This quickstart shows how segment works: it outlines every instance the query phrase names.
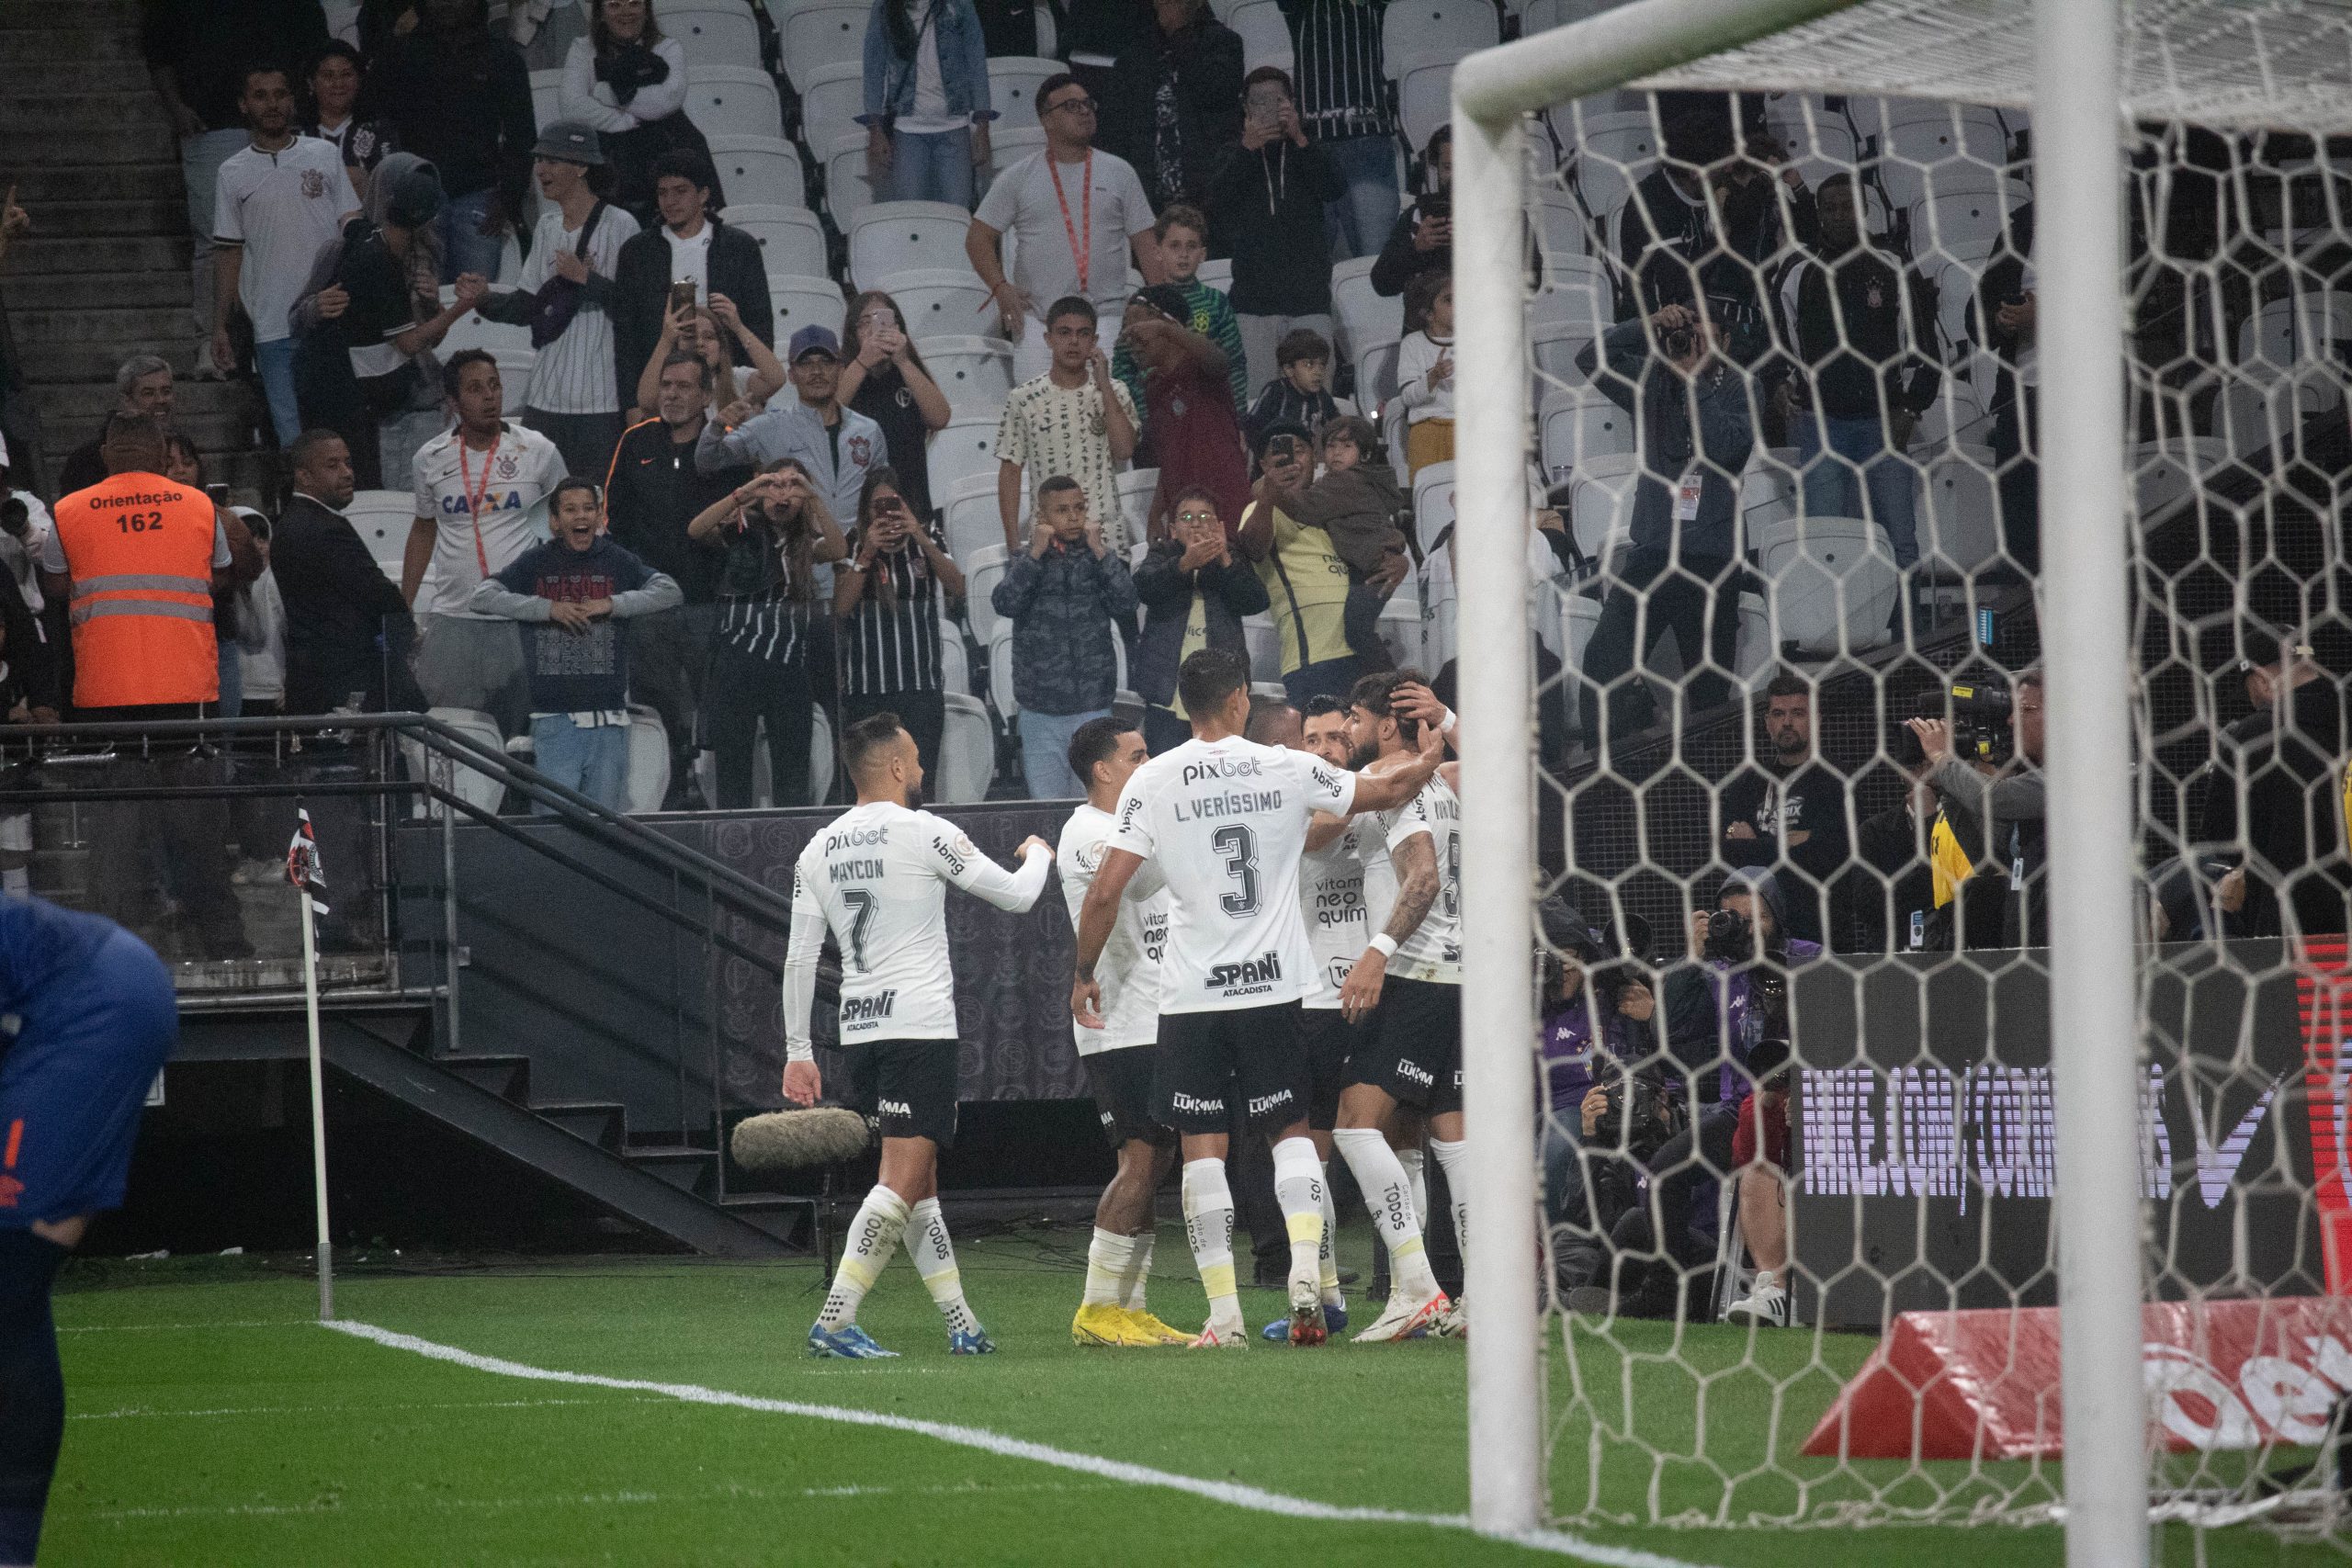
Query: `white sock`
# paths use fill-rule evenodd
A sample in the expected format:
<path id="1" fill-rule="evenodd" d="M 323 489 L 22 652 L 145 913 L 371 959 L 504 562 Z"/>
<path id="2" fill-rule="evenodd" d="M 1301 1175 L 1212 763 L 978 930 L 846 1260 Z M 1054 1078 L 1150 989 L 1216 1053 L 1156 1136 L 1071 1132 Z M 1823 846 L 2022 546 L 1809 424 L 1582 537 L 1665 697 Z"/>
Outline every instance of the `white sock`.
<path id="1" fill-rule="evenodd" d="M 1351 1171 L 1390 1255 L 1392 1279 L 1404 1300 L 1424 1302 L 1438 1293 L 1438 1287 L 1427 1257 L 1406 1172 L 1396 1151 L 1390 1149 L 1384 1135 L 1374 1128 L 1338 1129 L 1334 1134 L 1335 1145 Z"/>
<path id="2" fill-rule="evenodd" d="M 1133 1249 L 1120 1284 L 1120 1304 L 1131 1311 L 1143 1312 L 1147 1310 L 1146 1301 L 1156 1235 L 1156 1227 L 1130 1238 Z"/>
<path id="3" fill-rule="evenodd" d="M 1239 1311 L 1232 1250 L 1234 1207 L 1223 1160 L 1202 1159 L 1186 1162 L 1182 1168 L 1182 1191 L 1188 1237 L 1209 1303 L 1211 1324 L 1223 1325 L 1239 1322 Z"/>
<path id="4" fill-rule="evenodd" d="M 1277 1142 L 1272 1150 L 1274 1189 L 1278 1204 L 1283 1213 L 1291 1251 L 1290 1280 L 1293 1288 L 1319 1286 L 1319 1255 L 1322 1244 L 1325 1182 L 1321 1163 L 1310 1140 L 1301 1136 Z"/>
<path id="5" fill-rule="evenodd" d="M 1096 1226 L 1090 1246 L 1082 1306 L 1119 1305 L 1125 1273 L 1137 1238 L 1111 1232 Z"/>
<path id="6" fill-rule="evenodd" d="M 980 1333 L 981 1327 L 964 1297 L 952 1244 L 936 1198 L 929 1198 L 914 1205 L 903 1235 L 906 1249 L 952 1333 Z"/>
<path id="7" fill-rule="evenodd" d="M 1344 1296 L 1340 1289 L 1336 1257 L 1336 1236 L 1338 1218 L 1328 1173 L 1322 1186 L 1321 1208 L 1323 1223 L 1322 1237 L 1318 1251 L 1318 1284 L 1322 1301 L 1326 1306 L 1344 1306 Z"/>
<path id="8" fill-rule="evenodd" d="M 870 1190 L 853 1221 L 833 1282 L 819 1318 L 817 1325 L 831 1332 L 854 1322 L 860 1303 L 889 1259 L 909 1220 L 910 1212 L 900 1197 L 879 1183 Z"/>
<path id="9" fill-rule="evenodd" d="M 1416 1226 L 1425 1225 L 1428 1209 L 1425 1152 L 1417 1145 L 1394 1151 L 1408 1183 Z"/>
<path id="10" fill-rule="evenodd" d="M 1432 1138 L 1430 1145 L 1446 1177 L 1455 1233 L 1465 1264 L 1468 1255 L 1466 1182 L 1466 1140 L 1452 1142 Z"/>

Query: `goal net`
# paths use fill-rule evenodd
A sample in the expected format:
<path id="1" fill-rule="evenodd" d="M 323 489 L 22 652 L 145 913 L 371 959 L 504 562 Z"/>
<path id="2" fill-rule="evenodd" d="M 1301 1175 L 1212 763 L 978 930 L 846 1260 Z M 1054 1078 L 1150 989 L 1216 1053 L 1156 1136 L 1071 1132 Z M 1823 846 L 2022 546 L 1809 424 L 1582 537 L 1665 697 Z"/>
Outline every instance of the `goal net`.
<path id="1" fill-rule="evenodd" d="M 2050 316 L 2045 269 L 2082 209 L 2053 209 L 2033 117 L 2035 17 L 2029 5 L 1882 0 L 1532 113 L 1524 123 L 1525 466 L 1543 503 L 1524 541 L 1533 640 L 1526 744 L 1534 853 L 1544 1517 L 1574 1527 L 2055 1523 L 2070 1465 L 2097 1451 L 2143 1464 L 2152 1515 L 2179 1529 L 2264 1529 L 2348 1545 L 2336 1450 L 2352 1389 L 2352 1228 L 2342 1161 L 2352 1089 L 2345 1032 L 2352 621 L 2340 522 L 2352 473 L 2352 9 L 2337 4 L 2183 4 L 2126 11 L 2118 54 L 2121 443 L 2100 449 L 2042 396 L 2066 323 Z M 2121 982 L 2052 962 L 2052 835 L 2067 810 L 2044 786 L 2049 726 L 2084 711 L 2043 694 L 2097 594 L 2063 573 L 2049 486 L 2117 471 L 2129 630 L 2101 654 L 2129 694 L 2129 735 L 2086 773 L 2129 818 L 2129 944 L 2133 1086 L 2090 1104 L 2064 1089 L 2084 1042 L 2061 989 Z M 2136 1149 L 2142 1401 L 2104 1427 L 2065 1418 L 2058 1205 L 2070 1137 Z M 1416 473 L 1425 658 L 1461 660 L 1466 709 L 1487 604 L 1442 536 L 1455 512 L 1453 466 Z M 1493 373 L 1465 330 L 1459 400 Z"/>

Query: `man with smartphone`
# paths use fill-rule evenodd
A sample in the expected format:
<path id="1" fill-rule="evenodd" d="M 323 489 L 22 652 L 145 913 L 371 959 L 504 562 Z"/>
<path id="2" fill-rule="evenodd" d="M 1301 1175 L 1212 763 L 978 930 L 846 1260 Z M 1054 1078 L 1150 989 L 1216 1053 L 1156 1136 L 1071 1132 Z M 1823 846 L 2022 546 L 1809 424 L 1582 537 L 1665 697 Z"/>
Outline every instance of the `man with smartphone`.
<path id="1" fill-rule="evenodd" d="M 612 313 L 618 387 L 635 389 L 661 337 L 667 311 L 724 299 L 731 302 L 743 323 L 761 343 L 774 347 L 774 313 L 761 245 L 748 233 L 727 224 L 710 209 L 715 177 L 707 161 L 696 152 L 683 150 L 666 153 L 654 164 L 654 197 L 661 226 L 630 238 L 619 249 Z M 736 365 L 747 363 L 739 344 L 729 345 Z"/>
<path id="2" fill-rule="evenodd" d="M 1424 177 L 1434 186 L 1397 217 L 1369 276 L 1374 291 L 1384 297 L 1401 297 L 1415 276 L 1426 271 L 1451 271 L 1451 213 L 1452 129 L 1442 124 L 1431 134 L 1422 159 Z"/>

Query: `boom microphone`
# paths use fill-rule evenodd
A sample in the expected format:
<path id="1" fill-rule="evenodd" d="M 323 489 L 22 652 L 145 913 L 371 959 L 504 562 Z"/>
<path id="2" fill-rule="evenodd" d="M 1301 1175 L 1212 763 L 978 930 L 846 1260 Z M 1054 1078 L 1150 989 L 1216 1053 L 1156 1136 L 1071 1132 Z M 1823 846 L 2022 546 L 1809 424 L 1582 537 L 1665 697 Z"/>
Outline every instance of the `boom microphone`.
<path id="1" fill-rule="evenodd" d="M 800 1170 L 840 1163 L 863 1152 L 869 1143 L 866 1119 L 856 1111 L 839 1106 L 807 1108 L 752 1115 L 736 1125 L 730 1141 L 734 1159 L 748 1171 L 759 1172 Z"/>

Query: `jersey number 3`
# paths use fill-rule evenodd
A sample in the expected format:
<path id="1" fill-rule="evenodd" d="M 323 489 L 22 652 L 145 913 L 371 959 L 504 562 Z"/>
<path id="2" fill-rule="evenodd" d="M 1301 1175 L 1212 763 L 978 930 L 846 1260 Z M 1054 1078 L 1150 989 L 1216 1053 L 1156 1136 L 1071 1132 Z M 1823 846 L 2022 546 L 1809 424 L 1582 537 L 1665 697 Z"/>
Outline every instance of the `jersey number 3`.
<path id="1" fill-rule="evenodd" d="M 877 900 L 870 891 L 854 888 L 842 891 L 842 899 L 851 911 L 851 918 L 848 940 L 853 963 L 860 973 L 869 970 L 865 949 L 865 939 L 877 908 Z"/>
<path id="2" fill-rule="evenodd" d="M 1229 825 L 1217 829 L 1211 840 L 1216 851 L 1224 857 L 1227 874 L 1238 884 L 1238 890 L 1222 895 L 1219 901 L 1222 910 L 1231 917 L 1247 917 L 1258 911 L 1260 897 L 1257 847 L 1252 830 L 1244 825 Z"/>

